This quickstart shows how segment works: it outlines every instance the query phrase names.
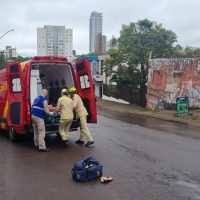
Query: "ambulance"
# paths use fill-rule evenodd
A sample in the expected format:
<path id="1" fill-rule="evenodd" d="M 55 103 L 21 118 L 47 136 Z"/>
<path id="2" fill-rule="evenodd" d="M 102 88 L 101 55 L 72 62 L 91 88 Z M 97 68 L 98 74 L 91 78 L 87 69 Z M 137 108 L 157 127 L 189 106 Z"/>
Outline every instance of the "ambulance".
<path id="1" fill-rule="evenodd" d="M 64 57 L 57 57 L 45 56 L 41 57 L 37 56 L 30 60 L 22 63 L 16 62 L 8 62 L 5 68 L 0 71 L 0 128 L 7 130 L 10 140 L 15 141 L 19 134 L 29 134 L 33 132 L 33 128 L 31 118 L 31 105 L 36 97 L 41 94 L 42 89 L 47 89 L 49 93 L 48 98 L 48 104 L 52 107 L 56 105 L 61 92 L 62 88 L 68 89 L 74 86 L 81 97 L 88 112 L 88 116 L 87 121 L 90 123 L 96 123 L 97 121 L 96 104 L 94 92 L 94 87 L 89 63 L 87 59 L 80 60 L 73 64 Z M 59 115 L 53 119 L 45 118 L 45 124 L 46 132 L 47 134 L 54 133 L 58 133 L 59 119 Z M 70 130 L 76 130 L 79 126 L 79 121 L 75 116 Z"/>

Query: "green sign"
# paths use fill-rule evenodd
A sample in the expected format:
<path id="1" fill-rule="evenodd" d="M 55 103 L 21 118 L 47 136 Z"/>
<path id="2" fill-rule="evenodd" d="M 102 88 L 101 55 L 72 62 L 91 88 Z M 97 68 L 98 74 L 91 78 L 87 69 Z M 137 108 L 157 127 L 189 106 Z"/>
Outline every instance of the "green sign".
<path id="1" fill-rule="evenodd" d="M 184 97 L 177 97 L 176 99 L 177 113 L 177 114 L 188 113 L 189 111 L 189 104 L 188 97 L 186 96 Z"/>

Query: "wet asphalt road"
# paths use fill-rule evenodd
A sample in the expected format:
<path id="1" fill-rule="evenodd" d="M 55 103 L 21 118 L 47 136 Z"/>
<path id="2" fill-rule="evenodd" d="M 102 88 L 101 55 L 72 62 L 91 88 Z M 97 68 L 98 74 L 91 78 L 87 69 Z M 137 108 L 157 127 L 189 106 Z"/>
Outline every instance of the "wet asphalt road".
<path id="1" fill-rule="evenodd" d="M 186 125 L 138 117 L 132 117 L 126 114 L 118 114 L 114 112 L 100 110 L 98 117 L 98 124 L 89 125 L 90 129 L 93 134 L 95 141 L 94 147 L 88 148 L 81 146 L 75 145 L 74 142 L 78 137 L 79 132 L 71 132 L 71 138 L 70 145 L 67 149 L 60 147 L 54 135 L 47 137 L 47 144 L 53 151 L 46 153 L 41 153 L 33 148 L 32 140 L 28 137 L 23 137 L 15 144 L 10 142 L 5 133 L 0 133 L 0 200 L 72 200 L 76 199 L 97 200 L 178 200 L 200 199 L 200 131 L 196 128 L 192 128 Z M 71 170 L 73 163 L 89 155 L 94 156 L 104 165 L 104 174 L 112 176 L 114 180 L 107 184 L 102 184 L 97 180 L 84 183 L 77 183 L 72 180 L 71 175 Z"/>

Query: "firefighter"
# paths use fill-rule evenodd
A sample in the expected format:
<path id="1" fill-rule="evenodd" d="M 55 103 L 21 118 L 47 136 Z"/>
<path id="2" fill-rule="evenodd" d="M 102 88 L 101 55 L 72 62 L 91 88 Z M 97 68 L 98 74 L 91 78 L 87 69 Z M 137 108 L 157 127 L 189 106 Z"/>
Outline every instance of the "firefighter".
<path id="1" fill-rule="evenodd" d="M 62 89 L 61 93 L 61 97 L 58 99 L 57 106 L 55 108 L 55 112 L 59 112 L 57 111 L 61 110 L 61 115 L 59 123 L 59 133 L 61 137 L 62 141 L 62 144 L 67 147 L 68 145 L 69 134 L 69 130 L 73 120 L 73 103 L 72 99 L 67 96 L 68 94 L 68 93 L 67 89 Z"/>
<path id="2" fill-rule="evenodd" d="M 77 117 L 80 118 L 80 138 L 74 143 L 79 144 L 84 144 L 84 136 L 86 137 L 88 141 L 87 142 L 85 145 L 87 147 L 88 147 L 93 144 L 94 144 L 94 141 L 92 136 L 87 126 L 87 117 L 88 113 L 86 109 L 83 104 L 81 97 L 77 94 L 77 91 L 75 87 L 71 87 L 69 90 L 69 92 L 73 100 L 73 106 L 75 110 L 75 112 Z"/>
<path id="3" fill-rule="evenodd" d="M 45 113 L 48 114 L 50 114 L 47 101 L 48 91 L 45 89 L 43 89 L 41 93 L 41 95 L 36 98 L 35 99 L 32 106 L 31 115 L 34 128 L 34 143 L 35 147 L 39 148 L 39 151 L 42 152 L 47 152 L 51 149 L 46 148 L 45 141 L 45 125 L 44 121 L 45 117 Z"/>

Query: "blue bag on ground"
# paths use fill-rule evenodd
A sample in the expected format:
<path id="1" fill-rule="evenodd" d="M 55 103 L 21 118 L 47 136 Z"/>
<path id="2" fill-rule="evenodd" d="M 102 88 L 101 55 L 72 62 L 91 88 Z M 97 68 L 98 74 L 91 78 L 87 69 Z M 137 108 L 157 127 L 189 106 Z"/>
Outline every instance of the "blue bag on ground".
<path id="1" fill-rule="evenodd" d="M 81 182 L 92 180 L 102 176 L 103 172 L 103 167 L 95 158 L 91 157 L 86 157 L 86 158 L 82 160 L 75 163 L 73 168 L 72 169 L 72 176 L 74 180 Z"/>

